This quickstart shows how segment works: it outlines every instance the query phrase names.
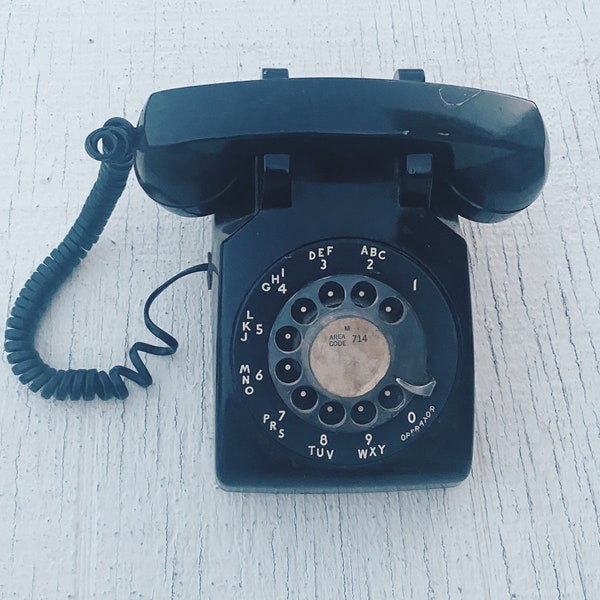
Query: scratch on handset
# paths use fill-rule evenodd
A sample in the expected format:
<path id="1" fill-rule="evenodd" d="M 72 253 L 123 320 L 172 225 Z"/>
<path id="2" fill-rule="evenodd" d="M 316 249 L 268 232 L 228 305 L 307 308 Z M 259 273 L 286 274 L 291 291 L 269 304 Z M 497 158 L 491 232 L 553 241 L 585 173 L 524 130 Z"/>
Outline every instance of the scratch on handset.
<path id="1" fill-rule="evenodd" d="M 446 106 L 461 107 L 481 94 L 483 90 L 478 89 L 470 90 L 474 93 L 460 101 L 456 102 L 450 101 L 444 98 L 444 94 L 445 88 L 441 87 L 438 91 L 441 100 Z"/>

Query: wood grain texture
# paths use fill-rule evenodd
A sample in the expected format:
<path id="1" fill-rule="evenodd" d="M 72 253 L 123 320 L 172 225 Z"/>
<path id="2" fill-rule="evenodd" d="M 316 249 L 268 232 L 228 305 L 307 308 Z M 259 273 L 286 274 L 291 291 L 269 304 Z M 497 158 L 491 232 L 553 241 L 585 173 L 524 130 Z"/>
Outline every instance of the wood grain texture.
<path id="1" fill-rule="evenodd" d="M 0 376 L 0 599 L 116 598 L 439 599 L 595 599 L 600 597 L 600 408 L 600 255 L 599 208 L 600 4 L 591 0 L 420 1 L 318 0 L 179 0 L 107 2 L 4 0 L 0 5 L 0 97 L 1 265 L 0 290 L 5 316 L 27 276 L 69 229 L 95 176 L 96 165 L 83 154 L 84 136 L 110 116 L 121 115 L 135 121 L 147 96 L 155 90 L 189 84 L 255 78 L 261 66 L 286 66 L 294 76 L 328 75 L 389 77 L 397 66 L 423 66 L 430 80 L 491 89 L 533 98 L 546 120 L 552 151 L 551 174 L 543 195 L 526 213 L 494 226 L 463 224 L 471 252 L 477 393 L 475 456 L 472 476 L 457 489 L 380 494 L 286 496 L 231 494 L 216 488 L 213 464 L 214 436 L 210 299 L 201 276 L 183 281 L 158 302 L 155 316 L 181 339 L 180 351 L 171 359 L 147 359 L 156 383 L 146 391 L 134 390 L 126 403 L 50 403 L 20 387 L 2 356 Z M 123 361 L 132 341 L 148 338 L 142 323 L 142 305 L 149 291 L 172 274 L 205 258 L 210 242 L 207 222 L 181 219 L 158 208 L 132 182 L 97 246 L 57 297 L 38 335 L 41 353 L 58 367 L 106 367 Z"/>

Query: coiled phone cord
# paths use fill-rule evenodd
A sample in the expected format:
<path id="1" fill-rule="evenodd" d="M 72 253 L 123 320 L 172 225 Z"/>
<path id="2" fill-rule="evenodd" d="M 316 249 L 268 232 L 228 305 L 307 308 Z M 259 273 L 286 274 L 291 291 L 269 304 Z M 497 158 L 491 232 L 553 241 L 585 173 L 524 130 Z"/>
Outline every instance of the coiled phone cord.
<path id="1" fill-rule="evenodd" d="M 125 398 L 129 395 L 124 379 L 128 379 L 143 387 L 149 386 L 153 379 L 140 356 L 141 352 L 154 355 L 171 355 L 177 350 L 178 341 L 150 320 L 149 310 L 155 299 L 174 282 L 190 273 L 215 270 L 211 262 L 200 264 L 182 271 L 164 283 L 149 296 L 144 307 L 144 323 L 152 334 L 164 342 L 167 346 L 157 346 L 141 342 L 134 343 L 128 353 L 134 369 L 119 365 L 112 367 L 108 372 L 94 369 L 76 369 L 58 370 L 51 367 L 42 360 L 34 345 L 34 336 L 43 315 L 55 293 L 66 280 L 98 239 L 124 189 L 133 164 L 136 141 L 136 128 L 123 118 L 112 118 L 88 136 L 85 143 L 86 150 L 91 157 L 101 162 L 99 173 L 80 214 L 64 239 L 38 267 L 23 287 L 10 313 L 5 334 L 5 347 L 7 358 L 19 380 L 35 392 L 40 391 L 43 397 L 48 398 L 80 400 Z"/>

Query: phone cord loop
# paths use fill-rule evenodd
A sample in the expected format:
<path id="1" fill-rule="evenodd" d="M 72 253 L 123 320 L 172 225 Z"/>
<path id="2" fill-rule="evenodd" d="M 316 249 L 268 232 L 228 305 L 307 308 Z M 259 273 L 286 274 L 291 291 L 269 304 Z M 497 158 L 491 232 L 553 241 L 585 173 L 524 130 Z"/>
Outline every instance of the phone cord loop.
<path id="1" fill-rule="evenodd" d="M 25 284 L 12 308 L 5 333 L 5 349 L 8 361 L 19 380 L 35 392 L 40 391 L 43 397 L 48 398 L 80 400 L 126 398 L 128 394 L 124 377 L 146 388 L 152 383 L 152 378 L 140 356 L 140 352 L 157 355 L 171 355 L 177 350 L 178 342 L 150 319 L 149 310 L 156 297 L 178 279 L 193 272 L 206 271 L 210 273 L 216 270 L 210 261 L 185 270 L 165 282 L 150 295 L 144 307 L 144 320 L 147 328 L 168 346 L 157 346 L 140 342 L 134 343 L 128 353 L 135 369 L 119 365 L 112 367 L 108 372 L 94 369 L 54 369 L 44 362 L 35 348 L 34 339 L 38 326 L 54 295 L 99 238 L 123 191 L 132 167 L 137 140 L 137 129 L 128 121 L 121 118 L 110 118 L 102 127 L 89 134 L 85 142 L 85 149 L 91 157 L 101 162 L 98 176 L 78 217 L 64 239 L 38 267 Z"/>

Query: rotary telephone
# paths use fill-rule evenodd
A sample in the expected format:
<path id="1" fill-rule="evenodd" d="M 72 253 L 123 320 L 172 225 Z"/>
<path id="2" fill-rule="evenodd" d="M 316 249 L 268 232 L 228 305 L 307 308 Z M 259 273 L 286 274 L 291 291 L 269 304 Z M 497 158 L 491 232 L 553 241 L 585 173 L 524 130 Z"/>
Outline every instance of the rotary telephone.
<path id="1" fill-rule="evenodd" d="M 182 276 L 202 270 L 215 296 L 216 346 L 216 465 L 218 481 L 225 489 L 242 491 L 367 491 L 455 485 L 468 475 L 472 458 L 474 388 L 472 331 L 467 247 L 458 230 L 458 215 L 481 222 L 501 221 L 527 207 L 539 193 L 547 176 L 548 142 L 540 112 L 529 100 L 476 89 L 426 83 L 423 70 L 399 69 L 392 80 L 325 78 L 289 78 L 286 69 L 265 69 L 261 80 L 172 89 L 151 94 L 136 128 L 124 119 L 114 118 L 86 138 L 86 151 L 101 162 L 99 177 L 71 231 L 25 284 L 7 323 L 5 348 L 14 372 L 33 390 L 58 399 L 126 398 L 125 378 L 147 387 L 152 380 L 139 353 L 173 354 L 178 342 L 153 322 L 148 311 L 157 295 Z M 181 272 L 152 293 L 144 309 L 145 324 L 166 345 L 134 344 L 129 353 L 134 368 L 56 370 L 45 364 L 33 346 L 35 329 L 53 295 L 98 238 L 123 189 L 132 165 L 143 189 L 152 199 L 182 216 L 214 216 L 213 248 L 206 262 Z"/>

